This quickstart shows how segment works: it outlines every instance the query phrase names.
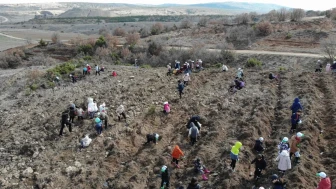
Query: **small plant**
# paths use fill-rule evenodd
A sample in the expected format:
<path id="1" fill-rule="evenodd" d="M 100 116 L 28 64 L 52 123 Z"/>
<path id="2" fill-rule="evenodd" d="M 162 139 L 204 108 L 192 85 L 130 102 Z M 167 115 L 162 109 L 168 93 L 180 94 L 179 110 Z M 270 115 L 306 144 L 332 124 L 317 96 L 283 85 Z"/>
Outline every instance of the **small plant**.
<path id="1" fill-rule="evenodd" d="M 246 64 L 246 67 L 261 67 L 262 66 L 262 62 L 258 60 L 255 58 L 249 58 Z"/>
<path id="2" fill-rule="evenodd" d="M 55 87 L 55 83 L 50 81 L 48 83 L 49 88 L 54 88 Z"/>
<path id="3" fill-rule="evenodd" d="M 280 68 L 279 66 L 279 71 L 286 71 L 287 69 L 286 68 L 281 66 Z"/>
<path id="4" fill-rule="evenodd" d="M 30 89 L 26 89 L 25 92 L 25 96 L 30 96 L 31 92 L 31 90 Z"/>
<path id="5" fill-rule="evenodd" d="M 148 110 L 146 116 L 150 116 L 155 114 L 156 110 L 156 108 L 153 104 Z"/>
<path id="6" fill-rule="evenodd" d="M 149 69 L 152 68 L 150 65 L 146 64 L 142 65 L 141 64 L 141 68 Z"/>
<path id="7" fill-rule="evenodd" d="M 221 51 L 221 55 L 225 62 L 227 63 L 231 63 L 235 61 L 236 59 L 236 54 L 234 52 L 227 49 L 222 49 Z"/>
<path id="8" fill-rule="evenodd" d="M 47 46 L 47 42 L 45 42 L 42 38 L 39 42 L 39 46 L 42 47 L 43 47 Z"/>
<path id="9" fill-rule="evenodd" d="M 92 60 L 92 56 L 86 55 L 88 56 L 84 56 L 83 59 L 83 60 L 87 61 L 91 61 Z"/>
<path id="10" fill-rule="evenodd" d="M 31 84 L 29 87 L 31 91 L 36 91 L 38 89 L 38 85 L 34 83 L 35 84 Z"/>
<path id="11" fill-rule="evenodd" d="M 52 81 L 56 75 L 60 76 L 58 75 L 68 74 L 74 71 L 76 67 L 75 63 L 74 65 L 71 61 L 68 62 L 66 62 L 62 64 L 58 65 L 55 67 L 51 69 L 47 70 L 47 72 L 46 77 L 50 80 Z"/>
<path id="12" fill-rule="evenodd" d="M 285 38 L 286 39 L 291 39 L 292 37 L 293 36 L 289 33 L 288 32 Z"/>

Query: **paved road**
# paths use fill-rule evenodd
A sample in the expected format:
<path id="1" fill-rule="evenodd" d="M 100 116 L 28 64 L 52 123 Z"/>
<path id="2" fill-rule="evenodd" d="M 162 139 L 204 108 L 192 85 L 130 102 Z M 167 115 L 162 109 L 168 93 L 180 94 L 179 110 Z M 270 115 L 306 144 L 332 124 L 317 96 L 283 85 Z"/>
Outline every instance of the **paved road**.
<path id="1" fill-rule="evenodd" d="M 1 22 L 0 23 L 3 23 L 8 22 L 8 18 L 4 17 L 5 16 L 0 16 L 0 19 L 3 21 Z"/>

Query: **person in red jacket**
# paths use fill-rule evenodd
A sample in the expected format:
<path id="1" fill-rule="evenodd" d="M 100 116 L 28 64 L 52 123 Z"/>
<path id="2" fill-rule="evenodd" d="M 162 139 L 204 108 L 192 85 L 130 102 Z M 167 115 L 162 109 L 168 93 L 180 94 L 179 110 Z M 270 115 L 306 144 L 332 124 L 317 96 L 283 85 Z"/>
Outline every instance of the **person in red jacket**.
<path id="1" fill-rule="evenodd" d="M 317 189 L 331 189 L 331 182 L 329 177 L 327 177 L 326 173 L 322 172 L 318 172 L 320 173 L 315 174 L 321 178 L 319 183 Z"/>
<path id="2" fill-rule="evenodd" d="M 88 63 L 87 65 L 87 73 L 89 76 L 91 71 L 91 67 Z"/>
<path id="3" fill-rule="evenodd" d="M 178 145 L 175 145 L 174 149 L 173 150 L 172 155 L 173 159 L 172 159 L 171 163 L 178 168 L 181 167 L 178 165 L 178 161 L 182 156 L 183 158 L 184 154 L 181 149 L 180 149 Z"/>

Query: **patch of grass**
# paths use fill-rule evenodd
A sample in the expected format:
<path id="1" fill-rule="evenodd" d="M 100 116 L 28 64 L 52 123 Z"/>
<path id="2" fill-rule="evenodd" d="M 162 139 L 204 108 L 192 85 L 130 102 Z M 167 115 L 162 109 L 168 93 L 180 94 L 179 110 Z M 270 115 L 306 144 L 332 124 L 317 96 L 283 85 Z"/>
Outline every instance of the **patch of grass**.
<path id="1" fill-rule="evenodd" d="M 279 66 L 279 71 L 286 71 L 287 69 L 286 68 L 281 66 L 280 68 Z"/>
<path id="2" fill-rule="evenodd" d="M 152 105 L 148 110 L 146 116 L 150 116 L 155 114 L 156 110 L 156 106 Z"/>
<path id="3" fill-rule="evenodd" d="M 31 91 L 35 91 L 40 87 L 38 85 L 34 83 L 35 84 L 31 84 L 29 87 Z"/>
<path id="4" fill-rule="evenodd" d="M 262 66 L 262 62 L 255 58 L 249 58 L 246 64 L 246 67 L 261 67 Z"/>
<path id="5" fill-rule="evenodd" d="M 25 96 L 30 96 L 31 95 L 31 91 L 28 87 L 25 91 Z"/>
<path id="6" fill-rule="evenodd" d="M 287 34 L 285 38 L 286 39 L 291 39 L 292 38 L 292 34 L 288 33 Z"/>
<path id="7" fill-rule="evenodd" d="M 141 64 L 141 68 L 149 69 L 152 68 L 150 65 L 146 64 L 142 65 Z"/>
<path id="8" fill-rule="evenodd" d="M 88 56 L 84 56 L 83 59 L 83 60 L 87 61 L 91 61 L 92 60 L 92 56 L 86 55 Z"/>
<path id="9" fill-rule="evenodd" d="M 54 88 L 55 87 L 55 83 L 50 81 L 48 83 L 49 88 Z"/>

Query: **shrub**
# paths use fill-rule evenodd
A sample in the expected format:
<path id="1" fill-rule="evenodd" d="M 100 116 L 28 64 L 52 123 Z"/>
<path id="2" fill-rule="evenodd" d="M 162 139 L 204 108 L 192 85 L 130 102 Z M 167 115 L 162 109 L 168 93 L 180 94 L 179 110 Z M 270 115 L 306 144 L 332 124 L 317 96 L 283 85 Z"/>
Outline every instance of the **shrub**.
<path id="1" fill-rule="evenodd" d="M 131 54 L 131 51 L 127 48 L 122 48 L 120 54 L 121 52 L 121 57 L 125 59 L 126 58 Z"/>
<path id="2" fill-rule="evenodd" d="M 85 44 L 87 45 L 80 45 L 78 48 L 78 52 L 81 53 L 81 52 L 87 55 L 93 55 L 93 47 L 89 44 Z"/>
<path id="3" fill-rule="evenodd" d="M 291 16 L 290 14 L 291 21 L 298 21 L 302 20 L 303 17 L 304 19 L 305 15 L 305 11 L 302 9 L 293 9 L 291 12 Z"/>
<path id="4" fill-rule="evenodd" d="M 180 26 L 181 29 L 187 29 L 192 27 L 193 25 L 193 24 L 189 19 L 185 19 L 181 21 Z"/>
<path id="5" fill-rule="evenodd" d="M 200 18 L 200 19 L 197 25 L 201 27 L 205 27 L 207 25 L 208 19 L 204 17 Z"/>
<path id="6" fill-rule="evenodd" d="M 109 33 L 111 33 L 109 29 L 105 27 L 101 28 L 100 28 L 98 32 L 99 34 L 100 35 L 106 37 L 109 35 L 111 34 Z"/>
<path id="7" fill-rule="evenodd" d="M 54 88 L 55 87 L 55 83 L 51 81 L 49 81 L 48 84 L 49 88 Z"/>
<path id="8" fill-rule="evenodd" d="M 157 56 L 160 54 L 163 48 L 162 45 L 157 42 L 152 41 L 149 45 L 148 48 L 148 50 L 149 54 Z"/>
<path id="9" fill-rule="evenodd" d="M 143 38 L 150 36 L 150 33 L 148 28 L 146 26 L 145 28 L 141 28 L 139 32 L 142 39 Z"/>
<path id="10" fill-rule="evenodd" d="M 47 42 L 46 42 L 42 39 L 40 39 L 39 44 L 40 47 L 44 47 L 47 46 Z"/>
<path id="11" fill-rule="evenodd" d="M 38 85 L 34 83 L 33 85 L 32 83 L 29 87 L 32 91 L 36 91 L 38 89 Z"/>
<path id="12" fill-rule="evenodd" d="M 155 114 L 156 110 L 156 106 L 152 105 L 152 107 L 151 105 L 147 112 L 146 116 L 150 116 Z"/>
<path id="13" fill-rule="evenodd" d="M 113 35 L 118 36 L 122 36 L 122 37 L 126 35 L 126 33 L 124 29 L 120 28 L 116 28 L 113 33 Z"/>
<path id="14" fill-rule="evenodd" d="M 262 62 L 258 60 L 255 58 L 249 58 L 246 64 L 246 67 L 261 67 L 262 66 Z"/>
<path id="15" fill-rule="evenodd" d="M 153 68 L 151 66 L 147 64 L 144 64 L 139 67 L 147 69 Z M 154 108 L 154 110 L 155 110 L 155 109 Z"/>
<path id="16" fill-rule="evenodd" d="M 84 56 L 83 59 L 83 60 L 87 61 L 91 61 L 92 60 L 92 56 L 86 55 L 88 56 Z"/>
<path id="17" fill-rule="evenodd" d="M 266 21 L 262 22 L 261 22 L 256 25 L 256 27 L 258 34 L 262 36 L 266 36 L 272 33 L 272 24 L 270 22 Z"/>
<path id="18" fill-rule="evenodd" d="M 137 44 L 138 40 L 139 42 L 140 36 L 138 33 L 133 33 L 135 34 L 128 34 L 126 37 L 126 41 L 128 45 L 133 45 Z"/>
<path id="19" fill-rule="evenodd" d="M 287 33 L 285 38 L 287 39 L 291 39 L 292 38 L 292 34 L 288 33 Z"/>
<path id="20" fill-rule="evenodd" d="M 106 42 L 108 47 L 116 47 L 120 43 L 118 38 L 114 36 L 108 35 L 106 37 Z"/>
<path id="21" fill-rule="evenodd" d="M 51 37 L 52 42 L 56 44 L 56 43 L 60 43 L 61 39 L 60 41 L 60 37 L 59 33 L 55 32 L 54 32 Z"/>
<path id="22" fill-rule="evenodd" d="M 32 70 L 27 73 L 27 78 L 28 76 L 29 81 L 35 81 L 42 77 L 44 74 L 42 71 L 38 70 Z"/>
<path id="23" fill-rule="evenodd" d="M 49 77 L 50 79 L 50 75 L 58 75 L 69 74 L 75 70 L 76 66 L 77 65 L 73 64 L 70 60 L 69 62 L 66 62 L 62 64 L 58 65 L 55 67 L 51 69 L 47 70 L 47 77 Z M 51 76 L 51 79 L 55 79 L 53 78 Z"/>
<path id="24" fill-rule="evenodd" d="M 237 24 L 248 24 L 249 20 L 250 22 L 250 18 L 249 14 L 245 13 L 241 14 L 240 14 L 236 16 L 235 20 Z"/>
<path id="25" fill-rule="evenodd" d="M 96 55 L 100 58 L 106 57 L 110 54 L 110 50 L 107 48 L 102 47 L 98 47 L 95 52 L 95 56 Z"/>
<path id="26" fill-rule="evenodd" d="M 100 36 L 98 40 L 95 42 L 95 46 L 98 47 L 106 47 L 107 45 L 107 44 L 104 37 L 102 36 Z"/>
<path id="27" fill-rule="evenodd" d="M 25 54 L 22 50 L 18 49 L 13 49 L 15 50 L 10 50 L 1 54 L 0 58 L 1 62 L 0 67 L 3 68 L 9 68 L 14 69 L 21 65 L 24 58 L 25 58 Z"/>
<path id="28" fill-rule="evenodd" d="M 222 49 L 221 51 L 221 55 L 223 59 L 226 63 L 231 63 L 235 61 L 236 59 L 236 55 L 233 51 L 226 49 Z"/>
<path id="29" fill-rule="evenodd" d="M 280 8 L 282 9 L 278 10 L 276 15 L 279 22 L 280 21 L 286 21 L 288 17 L 288 12 L 286 8 Z"/>
<path id="30" fill-rule="evenodd" d="M 152 35 L 156 35 L 160 34 L 163 30 L 163 25 L 160 23 L 155 23 L 151 28 L 151 33 Z"/>

